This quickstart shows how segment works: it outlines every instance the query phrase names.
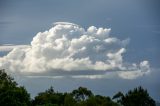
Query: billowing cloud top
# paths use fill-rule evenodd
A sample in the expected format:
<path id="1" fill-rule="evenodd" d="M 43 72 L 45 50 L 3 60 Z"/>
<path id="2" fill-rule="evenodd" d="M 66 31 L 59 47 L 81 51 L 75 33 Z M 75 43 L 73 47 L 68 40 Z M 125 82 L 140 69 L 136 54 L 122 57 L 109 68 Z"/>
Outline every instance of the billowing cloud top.
<path id="1" fill-rule="evenodd" d="M 103 77 L 108 71 L 117 72 L 118 70 L 118 75 L 123 78 L 130 79 L 137 78 L 135 77 L 141 76 L 150 72 L 150 69 L 148 61 L 143 61 L 138 65 L 134 63 L 129 65 L 127 62 L 123 62 L 123 55 L 126 51 L 126 46 L 130 39 L 122 40 L 115 37 L 111 37 L 110 34 L 111 29 L 103 28 L 96 28 L 95 26 L 91 26 L 86 30 L 78 25 L 72 23 L 64 22 L 56 22 L 52 28 L 47 31 L 43 32 L 39 32 L 33 39 L 29 47 L 18 48 L 18 47 L 15 48 L 5 56 L 0 58 L 0 68 L 6 69 L 10 72 L 15 73 L 19 73 L 23 74 L 30 73 L 53 73 L 53 75 L 60 73 L 59 75 L 63 76 L 62 72 L 65 73 L 71 73 L 73 76 L 75 72 L 78 78 L 77 73 L 87 72 L 88 77 L 88 75 L 93 75 L 97 78 L 96 76 L 98 72 L 98 78 Z M 82 73 L 81 77 L 86 75 L 86 74 Z"/>

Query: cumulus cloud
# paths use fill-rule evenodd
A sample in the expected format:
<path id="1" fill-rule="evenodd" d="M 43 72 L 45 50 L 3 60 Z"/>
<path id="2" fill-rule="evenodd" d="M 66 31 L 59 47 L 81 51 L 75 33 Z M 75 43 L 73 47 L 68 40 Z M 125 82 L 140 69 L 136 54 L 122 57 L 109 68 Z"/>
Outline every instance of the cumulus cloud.
<path id="1" fill-rule="evenodd" d="M 95 26 L 91 26 L 86 30 L 80 26 L 72 23 L 64 22 L 56 22 L 52 28 L 44 32 L 40 32 L 35 36 L 31 42 L 30 46 L 24 47 L 15 48 L 9 52 L 6 56 L 0 58 L 0 67 L 8 70 L 9 72 L 14 73 L 26 74 L 35 73 L 52 73 L 53 76 L 59 74 L 63 76 L 62 72 L 67 73 L 74 74 L 75 72 L 79 73 L 84 72 L 89 72 L 80 74 L 82 75 L 72 76 L 76 78 L 78 77 L 93 78 L 100 78 L 105 76 L 108 71 L 118 72 L 118 76 L 127 79 L 133 79 L 139 76 L 145 75 L 150 72 L 150 69 L 148 61 L 143 61 L 138 65 L 134 63 L 130 65 L 126 64 L 123 60 L 123 55 L 126 51 L 126 46 L 129 42 L 129 39 L 121 40 L 115 37 L 110 36 L 111 28 L 96 28 Z M 95 73 L 100 72 L 97 74 Z"/>

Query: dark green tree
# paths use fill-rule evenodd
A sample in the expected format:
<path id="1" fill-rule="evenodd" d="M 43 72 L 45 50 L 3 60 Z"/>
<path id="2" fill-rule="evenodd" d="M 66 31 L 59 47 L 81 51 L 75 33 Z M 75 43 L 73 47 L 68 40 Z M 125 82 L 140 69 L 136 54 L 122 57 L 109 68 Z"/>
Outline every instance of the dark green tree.
<path id="1" fill-rule="evenodd" d="M 30 95 L 29 95 L 24 87 L 18 86 L 16 82 L 15 82 L 13 78 L 12 78 L 8 75 L 7 74 L 5 71 L 6 70 L 0 70 L 0 105 L 7 106 L 29 106 L 30 104 Z"/>
<path id="2" fill-rule="evenodd" d="M 139 88 L 135 88 L 134 90 L 129 90 L 128 93 L 127 92 L 124 96 L 122 93 L 118 93 L 112 98 L 115 99 L 117 98 L 119 103 L 124 106 L 155 106 L 155 102 L 149 95 L 147 91 L 148 90 L 146 90 L 141 87 L 137 87 Z"/>
<path id="3" fill-rule="evenodd" d="M 112 99 L 116 99 L 117 103 L 121 103 L 121 98 L 124 98 L 124 96 L 122 92 L 118 92 L 118 93 L 114 95 Z"/>
<path id="4" fill-rule="evenodd" d="M 69 93 L 65 93 L 64 96 L 65 94 L 64 102 L 64 106 L 75 106 L 76 104 L 76 102 L 72 95 Z"/>
<path id="5" fill-rule="evenodd" d="M 39 93 L 38 96 L 37 95 L 33 101 L 32 100 L 32 105 L 36 106 L 37 105 L 59 105 L 57 106 L 64 104 L 64 99 L 65 97 L 63 93 L 59 93 L 54 91 L 53 87 L 50 87 L 49 89 L 44 92 Z"/>
<path id="6" fill-rule="evenodd" d="M 94 96 L 93 96 L 88 99 L 86 103 L 87 105 L 88 106 L 119 106 L 119 105 L 111 100 L 110 97 L 109 97 L 98 95 Z"/>
<path id="7" fill-rule="evenodd" d="M 80 101 L 84 101 L 93 95 L 93 94 L 90 89 L 89 91 L 88 89 L 84 87 L 80 87 L 77 89 L 72 91 L 72 94 L 75 100 L 79 102 Z"/>

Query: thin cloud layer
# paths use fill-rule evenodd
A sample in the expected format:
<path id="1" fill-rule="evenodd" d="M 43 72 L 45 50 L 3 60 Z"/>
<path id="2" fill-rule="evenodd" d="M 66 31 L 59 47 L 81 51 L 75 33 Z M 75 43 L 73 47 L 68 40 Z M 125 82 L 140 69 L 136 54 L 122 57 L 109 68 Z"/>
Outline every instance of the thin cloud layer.
<path id="1" fill-rule="evenodd" d="M 0 52 L 8 52 L 14 49 L 15 48 L 26 48 L 30 46 L 28 45 L 21 45 L 7 44 L 3 44 L 5 45 L 0 45 Z"/>
<path id="2" fill-rule="evenodd" d="M 31 42 L 30 46 L 24 47 L 15 48 L 9 52 L 6 56 L 0 58 L 0 68 L 8 69 L 7 70 L 12 73 L 25 74 L 23 75 L 34 73 L 52 73 L 53 76 L 59 72 L 59 76 L 65 76 L 62 72 L 68 73 L 72 73 L 73 77 L 76 78 L 80 77 L 91 78 L 105 78 L 107 74 L 103 74 L 109 71 L 118 73 L 118 76 L 127 79 L 133 79 L 146 74 L 150 73 L 150 67 L 148 61 L 143 61 L 138 64 L 132 63 L 134 64 L 129 64 L 123 61 L 123 55 L 126 51 L 126 46 L 130 39 L 121 40 L 115 37 L 110 36 L 111 29 L 105 28 L 96 28 L 95 26 L 91 26 L 86 30 L 80 26 L 72 23 L 64 22 L 56 22 L 52 28 L 44 32 L 40 32 L 35 36 Z M 81 74 L 82 71 L 90 72 L 89 73 Z M 76 72 L 81 75 L 73 75 Z M 96 76 L 97 70 L 99 72 Z"/>

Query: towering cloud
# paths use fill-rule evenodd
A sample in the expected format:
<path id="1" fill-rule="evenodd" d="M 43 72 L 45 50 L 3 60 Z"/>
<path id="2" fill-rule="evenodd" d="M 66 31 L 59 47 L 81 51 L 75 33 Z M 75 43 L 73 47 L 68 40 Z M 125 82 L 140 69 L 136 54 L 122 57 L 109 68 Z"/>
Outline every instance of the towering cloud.
<path id="1" fill-rule="evenodd" d="M 67 73 L 74 75 L 74 73 L 81 73 L 81 77 L 86 74 L 82 73 L 87 71 L 87 75 L 92 75 L 96 76 L 96 73 L 98 73 L 99 78 L 109 71 L 117 72 L 120 77 L 128 79 L 132 79 L 141 76 L 150 72 L 150 69 L 148 61 L 142 61 L 139 65 L 135 64 L 126 64 L 123 60 L 123 55 L 126 51 L 126 46 L 130 39 L 122 40 L 115 37 L 110 36 L 111 29 L 103 28 L 97 28 L 93 26 L 90 27 L 86 30 L 80 26 L 72 23 L 64 22 L 56 22 L 52 28 L 44 32 L 40 32 L 35 36 L 31 42 L 30 46 L 28 46 L 21 48 L 16 47 L 10 52 L 5 56 L 0 58 L 0 67 L 8 70 L 9 72 L 14 73 L 28 74 L 31 73 L 52 73 L 53 76 L 56 74 L 63 76 L 62 72 Z"/>

